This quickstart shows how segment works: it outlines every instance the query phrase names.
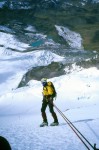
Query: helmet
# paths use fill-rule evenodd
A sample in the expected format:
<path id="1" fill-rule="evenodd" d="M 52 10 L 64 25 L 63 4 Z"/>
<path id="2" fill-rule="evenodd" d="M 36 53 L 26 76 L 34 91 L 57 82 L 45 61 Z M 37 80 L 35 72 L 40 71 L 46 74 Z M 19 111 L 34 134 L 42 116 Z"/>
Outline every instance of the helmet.
<path id="1" fill-rule="evenodd" d="M 43 82 L 47 82 L 47 78 L 42 78 L 41 80 L 42 84 Z"/>

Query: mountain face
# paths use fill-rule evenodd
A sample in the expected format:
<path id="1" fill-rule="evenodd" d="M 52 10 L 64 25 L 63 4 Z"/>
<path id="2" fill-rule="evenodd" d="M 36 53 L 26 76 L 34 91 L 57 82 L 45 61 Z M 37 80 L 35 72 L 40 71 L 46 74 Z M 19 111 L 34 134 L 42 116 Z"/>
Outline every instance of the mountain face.
<path id="1" fill-rule="evenodd" d="M 22 70 L 24 71 L 28 67 L 28 71 L 23 75 L 22 81 L 19 83 L 19 87 L 25 85 L 32 79 L 39 80 L 43 77 L 46 76 L 49 78 L 60 76 L 64 74 L 72 72 L 74 62 L 75 64 L 81 67 L 97 66 L 98 69 L 99 67 L 98 57 L 97 53 L 99 52 L 99 1 L 93 0 L 34 0 L 2 0 L 0 3 L 0 48 L 4 50 L 3 54 L 4 53 L 8 54 L 13 53 L 18 53 L 19 57 L 13 56 L 17 60 L 22 59 L 26 66 L 23 67 L 21 63 L 17 68 L 26 68 Z M 62 63 L 55 59 L 54 58 L 53 53 L 61 56 L 65 58 L 65 59 Z M 35 55 L 35 59 L 31 58 L 32 53 L 36 50 L 45 51 L 38 54 L 39 56 Z M 36 61 L 32 65 L 32 59 Z M 17 42 L 13 41 L 17 38 Z M 23 47 L 21 43 L 25 43 Z M 25 45 L 27 48 L 24 50 Z M 9 62 L 9 66 L 11 65 Z M 9 41 L 10 38 L 10 43 Z M 12 57 L 11 60 L 12 62 Z M 8 66 L 8 61 L 7 64 Z"/>
<path id="2" fill-rule="evenodd" d="M 20 0 L 6 0 L 8 1 L 4 1 L 0 2 L 0 12 L 1 24 L 8 21 L 12 22 L 16 20 L 16 22 L 20 22 L 20 20 L 22 24 L 30 24 L 36 27 L 39 31 L 48 33 L 47 34 L 47 35 L 53 37 L 54 40 L 60 42 L 60 43 L 64 43 L 63 39 L 58 37 L 55 29 L 55 25 L 59 25 L 63 26 L 68 27 L 77 32 L 80 33 L 83 39 L 83 45 L 85 49 L 98 50 L 99 31 L 98 27 L 99 23 L 99 0 L 50 0 L 24 0 L 26 1 Z"/>

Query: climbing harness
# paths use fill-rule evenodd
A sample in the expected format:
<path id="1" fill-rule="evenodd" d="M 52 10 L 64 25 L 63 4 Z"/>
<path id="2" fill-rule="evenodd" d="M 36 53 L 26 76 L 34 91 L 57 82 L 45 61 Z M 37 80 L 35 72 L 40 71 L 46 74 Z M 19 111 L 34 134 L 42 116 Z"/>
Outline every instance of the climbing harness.
<path id="1" fill-rule="evenodd" d="M 90 146 L 93 150 L 99 150 L 99 149 L 96 148 L 96 144 L 94 144 L 94 147 L 82 134 L 72 123 L 62 112 L 53 102 L 53 105 L 57 110 L 66 122 L 75 133 L 85 146 L 88 150 L 90 150 L 90 148 L 89 147 Z M 90 145 L 88 146 L 88 143 Z M 86 145 L 86 143 L 87 143 L 87 144 Z"/>

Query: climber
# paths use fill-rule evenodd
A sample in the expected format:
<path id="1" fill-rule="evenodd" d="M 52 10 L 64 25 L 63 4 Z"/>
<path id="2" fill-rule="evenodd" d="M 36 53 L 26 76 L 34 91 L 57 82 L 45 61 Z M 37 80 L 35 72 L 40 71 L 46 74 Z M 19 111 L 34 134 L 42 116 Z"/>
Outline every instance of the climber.
<path id="1" fill-rule="evenodd" d="M 56 113 L 54 111 L 53 105 L 53 101 L 56 96 L 56 91 L 54 86 L 52 82 L 50 80 L 48 83 L 46 78 L 42 78 L 41 81 L 41 82 L 43 86 L 43 90 L 42 95 L 43 93 L 43 99 L 42 103 L 41 112 L 43 120 L 43 122 L 40 126 L 40 127 L 47 126 L 48 126 L 48 122 L 45 110 L 46 110 L 47 104 L 49 107 L 50 113 L 51 113 L 54 120 L 54 122 L 49 125 L 51 126 L 55 126 L 59 125 L 58 119 Z"/>

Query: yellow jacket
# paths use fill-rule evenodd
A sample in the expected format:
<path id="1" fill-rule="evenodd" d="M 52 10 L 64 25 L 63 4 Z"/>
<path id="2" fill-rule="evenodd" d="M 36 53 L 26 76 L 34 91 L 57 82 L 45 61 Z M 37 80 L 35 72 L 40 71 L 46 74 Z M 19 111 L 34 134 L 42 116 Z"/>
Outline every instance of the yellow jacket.
<path id="1" fill-rule="evenodd" d="M 42 92 L 44 96 L 53 95 L 54 91 L 54 89 L 52 87 L 50 82 L 49 81 L 45 87 L 43 87 L 43 92 Z"/>

